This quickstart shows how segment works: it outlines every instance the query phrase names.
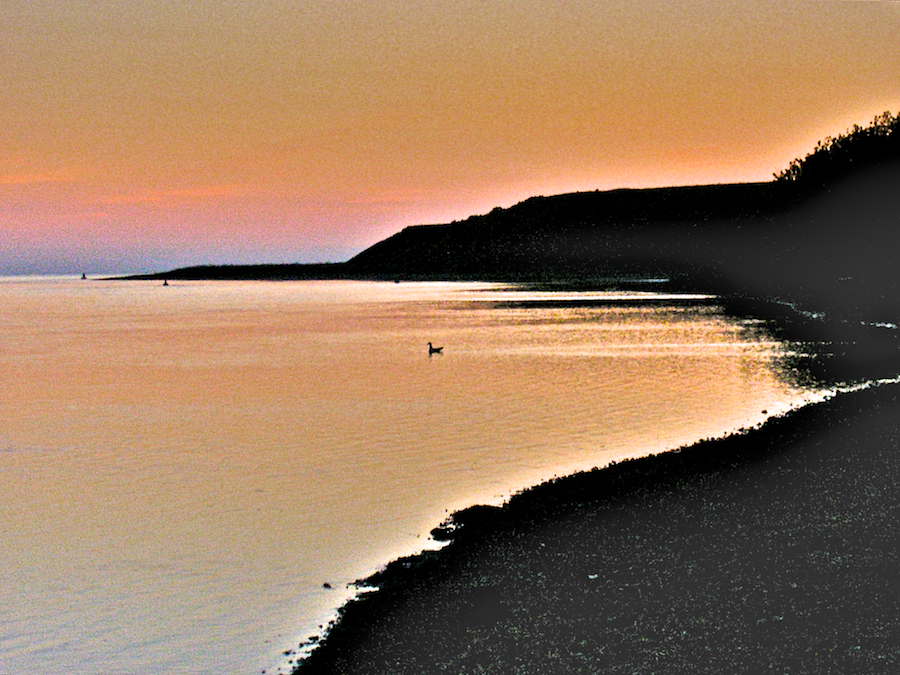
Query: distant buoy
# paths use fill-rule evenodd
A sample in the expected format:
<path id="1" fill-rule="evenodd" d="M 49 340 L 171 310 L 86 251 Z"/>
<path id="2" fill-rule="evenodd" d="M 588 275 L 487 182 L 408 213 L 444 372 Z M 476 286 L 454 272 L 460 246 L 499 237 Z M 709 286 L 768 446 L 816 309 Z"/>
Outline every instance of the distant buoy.
<path id="1" fill-rule="evenodd" d="M 168 286 L 168 281 L 166 280 L 164 280 L 163 286 Z"/>
<path id="2" fill-rule="evenodd" d="M 86 280 L 87 278 L 85 273 L 84 272 L 81 276 L 82 281 L 83 280 Z"/>

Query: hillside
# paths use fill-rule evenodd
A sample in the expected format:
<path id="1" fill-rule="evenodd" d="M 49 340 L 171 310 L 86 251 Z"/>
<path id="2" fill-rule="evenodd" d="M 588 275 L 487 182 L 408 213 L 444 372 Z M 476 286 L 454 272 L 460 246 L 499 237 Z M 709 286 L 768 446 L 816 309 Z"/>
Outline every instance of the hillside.
<path id="1" fill-rule="evenodd" d="M 777 183 L 765 183 L 646 189 L 627 189 L 532 198 L 507 209 L 500 209 L 453 224 L 410 227 L 360 253 L 347 264 L 362 273 L 387 275 L 438 276 L 449 278 L 493 278 L 535 280 L 601 277 L 619 274 L 669 271 L 694 257 L 703 257 L 697 247 L 707 248 L 706 242 L 762 217 L 772 217 L 790 207 L 792 191 Z"/>
<path id="2" fill-rule="evenodd" d="M 321 265 L 281 265 L 194 267 L 138 277 L 156 279 L 478 279 L 527 281 L 592 280 L 627 275 L 664 275 L 681 287 L 779 297 L 852 316 L 863 315 L 875 320 L 894 320 L 900 314 L 894 296 L 893 243 L 900 224 L 900 161 L 866 169 L 816 191 L 802 191 L 786 182 L 607 191 L 531 198 L 517 205 L 450 224 L 411 226 L 367 249 L 345 263 Z"/>
<path id="3" fill-rule="evenodd" d="M 298 278 L 460 279 L 537 280 L 595 278 L 651 268 L 668 269 L 679 257 L 666 254 L 674 239 L 696 243 L 717 232 L 727 232 L 757 218 L 772 218 L 798 202 L 790 186 L 774 182 L 764 183 L 600 191 L 531 198 L 509 208 L 497 208 L 486 214 L 447 224 L 410 226 L 365 250 L 343 264 L 316 264 L 199 266 L 133 277 L 148 279 L 277 279 Z M 701 232 L 690 231 L 702 225 Z"/>
<path id="4" fill-rule="evenodd" d="M 840 136 L 823 140 L 806 158 L 795 160 L 771 182 L 644 189 L 626 189 L 534 197 L 516 205 L 448 224 L 412 226 L 370 247 L 345 263 L 318 265 L 281 265 L 194 267 L 136 278 L 201 279 L 470 279 L 530 281 L 587 281 L 637 275 L 666 276 L 679 286 L 720 292 L 780 298 L 845 317 L 895 321 L 900 315 L 900 301 L 895 300 L 894 241 L 900 220 L 900 132 L 900 117 L 884 113 L 865 128 L 857 127 Z"/>

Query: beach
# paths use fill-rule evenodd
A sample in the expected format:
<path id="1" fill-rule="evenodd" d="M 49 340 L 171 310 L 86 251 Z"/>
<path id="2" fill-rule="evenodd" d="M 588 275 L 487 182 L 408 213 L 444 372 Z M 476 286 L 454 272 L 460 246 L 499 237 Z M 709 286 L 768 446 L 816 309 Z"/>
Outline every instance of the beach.
<path id="1" fill-rule="evenodd" d="M 900 494 L 899 385 L 889 384 L 836 395 L 736 435 L 551 481 L 514 496 L 502 507 L 478 506 L 455 514 L 434 536 L 450 541 L 446 548 L 395 561 L 359 585 L 360 597 L 343 608 L 341 617 L 295 673 L 521 673 L 780 672 L 803 673 L 895 672 L 900 662 L 900 584 L 897 577 Z"/>

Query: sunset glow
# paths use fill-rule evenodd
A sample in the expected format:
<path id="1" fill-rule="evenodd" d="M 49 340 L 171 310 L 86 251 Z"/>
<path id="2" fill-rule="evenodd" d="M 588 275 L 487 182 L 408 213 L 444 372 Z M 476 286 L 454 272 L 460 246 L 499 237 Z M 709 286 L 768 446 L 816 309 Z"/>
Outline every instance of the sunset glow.
<path id="1" fill-rule="evenodd" d="M 823 137 L 900 107 L 900 2 L 819 1 L 757 2 L 687 0 L 541 3 L 506 0 L 407 3 L 398 0 L 195 2 L 9 0 L 0 11 L 0 274 L 158 271 L 169 267 L 210 263 L 341 261 L 407 225 L 460 219 L 536 195 L 595 189 L 767 180 Z"/>

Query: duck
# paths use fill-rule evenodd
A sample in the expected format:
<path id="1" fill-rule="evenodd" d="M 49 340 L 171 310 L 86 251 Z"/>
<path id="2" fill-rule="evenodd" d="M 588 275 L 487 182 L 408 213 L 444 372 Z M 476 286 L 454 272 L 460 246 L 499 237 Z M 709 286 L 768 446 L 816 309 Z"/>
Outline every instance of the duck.
<path id="1" fill-rule="evenodd" d="M 428 348 L 428 352 L 429 356 L 433 354 L 441 354 L 443 349 L 443 347 L 434 347 L 431 342 L 427 342 Z"/>

